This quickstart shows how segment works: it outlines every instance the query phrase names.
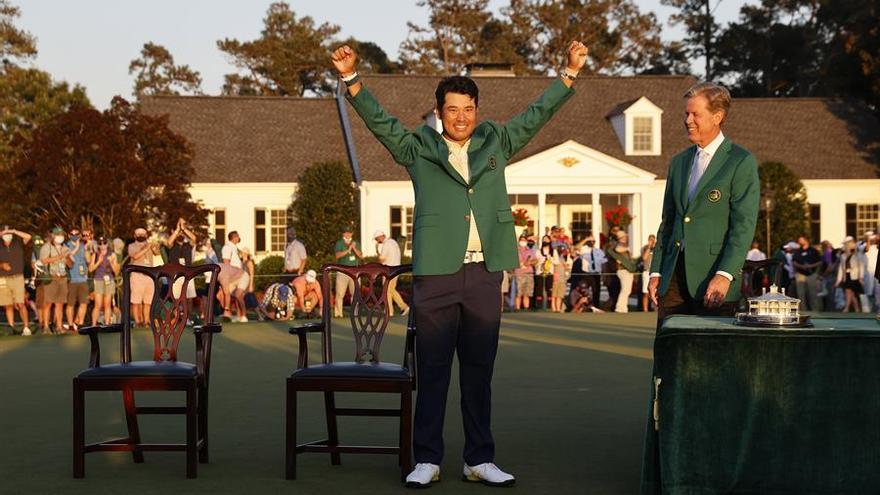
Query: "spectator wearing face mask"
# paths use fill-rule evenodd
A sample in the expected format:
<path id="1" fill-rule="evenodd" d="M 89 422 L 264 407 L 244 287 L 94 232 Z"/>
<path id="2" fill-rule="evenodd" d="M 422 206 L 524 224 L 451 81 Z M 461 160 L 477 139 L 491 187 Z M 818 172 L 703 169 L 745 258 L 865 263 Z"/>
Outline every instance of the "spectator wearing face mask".
<path id="1" fill-rule="evenodd" d="M 374 239 L 377 245 L 376 250 L 378 254 L 379 262 L 388 266 L 399 266 L 401 263 L 401 254 L 399 245 L 394 239 L 388 238 L 382 230 L 378 230 L 374 232 Z M 388 288 L 388 309 L 391 316 L 394 314 L 394 304 L 397 304 L 401 311 L 401 315 L 407 315 L 410 309 L 396 288 L 399 277 L 395 277 L 389 281 Z"/>
<path id="2" fill-rule="evenodd" d="M 353 229 L 347 226 L 342 229 L 342 238 L 337 241 L 334 248 L 335 256 L 335 263 L 347 266 L 358 266 L 360 260 L 364 258 L 356 243 L 353 239 Z M 335 293 L 334 316 L 338 318 L 343 316 L 343 306 L 346 293 L 354 293 L 355 287 L 355 282 L 347 275 L 341 272 L 337 272 L 335 279 Z"/>
<path id="3" fill-rule="evenodd" d="M 296 230 L 291 226 L 287 231 L 287 239 L 288 243 L 285 248 L 284 263 L 284 272 L 293 276 L 301 276 L 305 268 L 307 257 L 307 252 L 303 243 L 296 238 Z"/>
<path id="4" fill-rule="evenodd" d="M 186 222 L 183 218 L 179 218 L 175 229 L 165 241 L 165 246 L 168 251 L 168 263 L 175 263 L 185 266 L 192 266 L 196 243 L 197 239 L 195 234 L 188 228 Z M 194 280 L 186 284 L 185 295 L 187 302 L 189 315 L 192 315 L 192 300 L 197 297 Z M 179 277 L 173 281 L 172 290 L 172 294 L 175 299 L 179 298 L 185 281 L 183 277 Z"/>
<path id="5" fill-rule="evenodd" d="M 244 293 L 244 302 L 245 314 L 251 309 L 255 311 L 259 321 L 263 321 L 264 318 L 258 301 L 255 292 L 254 283 L 255 285 L 255 272 L 256 266 L 252 255 L 248 247 L 241 247 L 239 251 L 243 266 L 243 270 L 248 274 L 248 284 Z"/>
<path id="6" fill-rule="evenodd" d="M 130 301 L 132 312 L 136 326 L 146 326 L 150 320 L 149 312 L 155 289 L 153 280 L 144 274 L 132 273 L 130 277 L 131 290 Z M 137 266 L 150 267 L 154 266 L 154 255 L 158 255 L 158 246 L 148 240 L 148 231 L 144 228 L 137 228 L 134 233 L 135 241 L 128 246 L 128 256 L 131 264 Z"/>
<path id="7" fill-rule="evenodd" d="M 91 234 L 88 230 L 81 233 L 79 229 L 70 229 L 69 241 L 65 244 L 71 252 L 70 257 L 71 263 L 69 271 L 69 279 L 67 291 L 66 322 L 71 332 L 75 332 L 84 322 L 89 301 L 89 297 L 87 249 Z"/>
<path id="8" fill-rule="evenodd" d="M 634 274 L 638 271 L 629 246 L 628 235 L 625 230 L 619 230 L 616 235 L 616 242 L 610 244 L 614 246 L 606 249 L 608 256 L 616 261 L 617 268 L 616 273 L 620 283 L 620 291 L 617 297 L 614 311 L 618 313 L 628 313 L 628 300 L 631 293 L 634 279 Z"/>
<path id="9" fill-rule="evenodd" d="M 67 264 L 70 260 L 71 250 L 64 245 L 65 233 L 61 227 L 55 227 L 51 232 L 51 242 L 44 244 L 40 251 L 39 259 L 50 277 L 50 281 L 44 288 L 44 301 L 47 308 L 42 323 L 42 334 L 63 333 L 62 320 L 63 308 L 67 301 L 67 291 L 68 281 L 67 276 L 68 268 Z M 50 332 L 49 321 L 54 316 L 55 330 Z M 54 315 L 50 314 L 54 309 Z"/>
<path id="10" fill-rule="evenodd" d="M 537 263 L 537 256 L 533 249 L 529 246 L 527 236 L 521 236 L 519 240 L 518 252 L 519 262 L 519 266 L 514 269 L 514 275 L 516 287 L 515 310 L 525 309 L 529 309 L 531 297 L 534 295 L 534 268 Z"/>
<path id="11" fill-rule="evenodd" d="M 18 310 L 23 325 L 22 336 L 31 336 L 27 307 L 25 303 L 25 281 L 24 276 L 25 246 L 31 239 L 31 235 L 6 226 L 0 233 L 1 240 L 0 245 L 0 306 L 5 307 L 7 322 L 14 331 L 15 316 L 14 311 Z"/>
<path id="12" fill-rule="evenodd" d="M 96 326 L 99 322 L 102 311 L 104 315 L 103 324 L 108 325 L 113 322 L 113 297 L 116 292 L 116 278 L 120 271 L 120 266 L 117 256 L 111 248 L 106 238 L 102 236 L 97 239 L 96 250 L 88 255 L 89 270 L 92 274 L 94 280 L 95 298 L 92 314 L 92 323 Z"/>
<path id="13" fill-rule="evenodd" d="M 601 291 L 601 274 L 603 267 L 606 262 L 606 257 L 604 251 L 597 246 L 593 233 L 589 231 L 579 246 L 580 268 L 583 274 L 582 276 L 572 279 L 572 285 L 582 280 L 586 282 L 592 293 L 592 300 L 594 304 L 598 304 Z"/>

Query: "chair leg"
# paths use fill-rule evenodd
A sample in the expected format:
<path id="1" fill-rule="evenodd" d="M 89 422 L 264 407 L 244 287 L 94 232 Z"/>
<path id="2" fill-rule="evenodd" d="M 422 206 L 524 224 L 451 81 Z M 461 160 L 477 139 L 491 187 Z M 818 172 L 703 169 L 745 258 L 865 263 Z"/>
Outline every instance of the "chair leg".
<path id="1" fill-rule="evenodd" d="M 199 387 L 198 402 L 198 438 L 202 443 L 199 449 L 199 463 L 209 463 L 208 436 L 208 388 L 203 385 Z"/>
<path id="2" fill-rule="evenodd" d="M 84 391 L 78 381 L 74 378 L 73 385 L 73 478 L 84 478 L 84 473 L 85 450 L 84 433 Z"/>
<path id="3" fill-rule="evenodd" d="M 286 388 L 286 420 L 285 457 L 285 478 L 288 480 L 296 480 L 297 433 L 297 402 L 296 391 L 289 379 Z"/>
<path id="4" fill-rule="evenodd" d="M 123 389 L 122 392 L 127 426 L 130 442 L 134 445 L 141 444 L 141 439 L 140 437 L 133 389 Z M 143 451 L 133 450 L 132 452 L 134 463 L 144 463 L 144 458 Z"/>
<path id="5" fill-rule="evenodd" d="M 407 387 L 401 394 L 400 440 L 400 449 L 399 464 L 401 467 L 402 477 L 405 478 L 412 469 L 412 393 L 411 388 Z"/>
<path id="6" fill-rule="evenodd" d="M 187 478 L 196 478 L 197 474 L 197 447 L 198 425 L 197 385 L 194 380 L 188 386 L 186 392 L 186 474 Z"/>
<path id="7" fill-rule="evenodd" d="M 328 434 L 328 446 L 335 447 L 339 445 L 336 410 L 335 403 L 335 397 L 333 392 L 324 392 L 325 398 L 325 405 Z M 331 465 L 340 465 L 341 461 L 340 454 L 337 452 L 331 452 Z"/>

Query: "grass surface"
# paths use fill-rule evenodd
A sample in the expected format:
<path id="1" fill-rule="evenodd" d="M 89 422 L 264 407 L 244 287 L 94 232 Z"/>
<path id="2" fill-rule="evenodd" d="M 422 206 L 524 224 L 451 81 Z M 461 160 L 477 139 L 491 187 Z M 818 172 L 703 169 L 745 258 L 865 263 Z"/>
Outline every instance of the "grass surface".
<path id="1" fill-rule="evenodd" d="M 211 464 L 199 466 L 199 479 L 186 480 L 184 453 L 147 452 L 145 464 L 135 465 L 128 453 L 93 453 L 86 456 L 86 479 L 74 480 L 71 475 L 71 378 L 88 363 L 88 338 L 73 336 L 0 337 L 0 494 L 103 493 L 149 494 L 162 493 L 262 494 L 413 493 L 401 486 L 395 456 L 342 455 L 342 466 L 331 466 L 327 454 L 300 454 L 297 481 L 283 480 L 283 402 L 285 378 L 296 365 L 296 340 L 281 323 L 226 324 L 214 343 L 210 406 Z M 643 435 L 650 383 L 654 314 L 600 315 L 529 313 L 504 315 L 493 389 L 493 429 L 497 446 L 496 464 L 518 476 L 517 485 L 504 493 L 539 494 L 637 494 Z M 450 387 L 445 433 L 446 455 L 442 468 L 442 482 L 431 488 L 431 494 L 487 493 L 494 489 L 460 482 L 463 441 L 457 380 Z M 120 393 L 95 392 L 86 395 L 87 442 L 126 435 Z M 340 418 L 340 436 L 343 443 L 397 444 L 396 421 L 391 418 Z M 300 395 L 300 442 L 325 437 L 322 395 L 306 392 Z M 183 416 L 147 416 L 140 419 L 142 439 L 147 442 L 184 441 Z M 403 348 L 404 319 L 396 317 L 382 346 L 384 359 L 398 362 Z M 340 393 L 338 407 L 393 406 L 395 397 Z M 336 326 L 333 352 L 339 360 L 350 360 L 354 353 L 350 331 Z M 139 405 L 181 403 L 184 395 L 144 392 L 137 395 Z M 152 343 L 149 332 L 137 331 L 134 344 L 134 359 L 149 359 Z M 103 362 L 117 360 L 118 337 L 102 336 Z M 186 334 L 181 345 L 181 360 L 193 360 L 193 338 Z M 320 349 L 317 337 L 309 338 L 313 361 Z"/>

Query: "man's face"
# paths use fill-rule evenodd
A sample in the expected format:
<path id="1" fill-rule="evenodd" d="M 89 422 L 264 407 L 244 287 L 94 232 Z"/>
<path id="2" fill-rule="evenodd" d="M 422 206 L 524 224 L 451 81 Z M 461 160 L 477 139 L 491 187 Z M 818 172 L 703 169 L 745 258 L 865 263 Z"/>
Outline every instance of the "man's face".
<path id="1" fill-rule="evenodd" d="M 709 108 L 709 102 L 703 95 L 697 95 L 687 100 L 685 114 L 685 124 L 688 138 L 692 143 L 703 147 L 709 144 L 720 131 L 720 124 L 723 118 L 723 112 L 717 112 L 713 113 Z"/>
<path id="2" fill-rule="evenodd" d="M 381 236 L 377 236 L 375 239 L 375 240 L 378 244 L 382 244 L 384 241 L 386 237 L 383 235 Z"/>
<path id="3" fill-rule="evenodd" d="M 477 116 L 478 110 L 473 98 L 467 95 L 456 93 L 446 93 L 443 107 L 440 111 L 440 115 L 444 131 L 452 140 L 459 142 L 463 142 L 470 138 L 474 131 L 477 121 Z"/>
<path id="4" fill-rule="evenodd" d="M 343 233 L 343 239 L 345 243 L 349 243 L 352 241 L 353 235 L 354 234 L 350 233 L 346 232 L 347 233 Z"/>
<path id="5" fill-rule="evenodd" d="M 656 238 L 654 235 L 650 235 L 648 239 L 648 242 L 649 246 L 653 247 L 656 243 Z"/>
<path id="6" fill-rule="evenodd" d="M 805 237 L 802 236 L 798 238 L 798 243 L 800 247 L 805 249 L 809 247 L 810 243 L 809 242 Z"/>
<path id="7" fill-rule="evenodd" d="M 240 236 L 237 234 L 236 234 L 232 236 L 231 242 L 234 244 L 238 244 L 240 241 Z"/>

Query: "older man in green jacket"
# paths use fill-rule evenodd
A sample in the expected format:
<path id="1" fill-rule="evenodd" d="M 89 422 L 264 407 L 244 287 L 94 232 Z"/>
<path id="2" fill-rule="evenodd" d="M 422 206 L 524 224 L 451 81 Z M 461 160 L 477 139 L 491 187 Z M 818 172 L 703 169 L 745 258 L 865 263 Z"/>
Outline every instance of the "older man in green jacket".
<path id="1" fill-rule="evenodd" d="M 571 85 L 586 61 L 587 48 L 579 42 L 572 42 L 568 49 L 567 64 L 547 90 L 521 114 L 502 124 L 490 121 L 478 122 L 479 89 L 471 78 L 458 76 L 443 78 L 435 93 L 437 109 L 443 125 L 442 135 L 425 124 L 414 130 L 405 129 L 395 117 L 389 116 L 357 77 L 355 52 L 345 45 L 334 52 L 333 63 L 348 88 L 348 99 L 365 124 L 411 177 L 415 194 L 413 251 L 414 291 L 413 307 L 417 332 L 418 389 L 413 436 L 415 468 L 405 481 L 408 487 L 425 487 L 438 480 L 443 450 L 442 431 L 453 355 L 457 352 L 460 365 L 461 404 L 465 434 L 463 479 L 495 486 L 507 486 L 516 482 L 513 476 L 500 470 L 494 463 L 495 448 L 490 428 L 491 382 L 498 341 L 502 271 L 518 266 L 519 260 L 504 172 L 511 157 L 521 150 L 573 93 Z"/>
<path id="2" fill-rule="evenodd" d="M 760 189 L 757 160 L 749 151 L 735 144 L 722 133 L 721 126 L 730 109 L 731 97 L 726 88 L 712 83 L 699 83 L 686 92 L 685 125 L 689 140 L 694 144 L 674 157 L 669 168 L 662 210 L 662 220 L 652 261 L 648 294 L 658 307 L 658 326 L 666 316 L 675 314 L 732 315 L 740 295 L 742 267 L 754 236 L 759 205 Z"/>

